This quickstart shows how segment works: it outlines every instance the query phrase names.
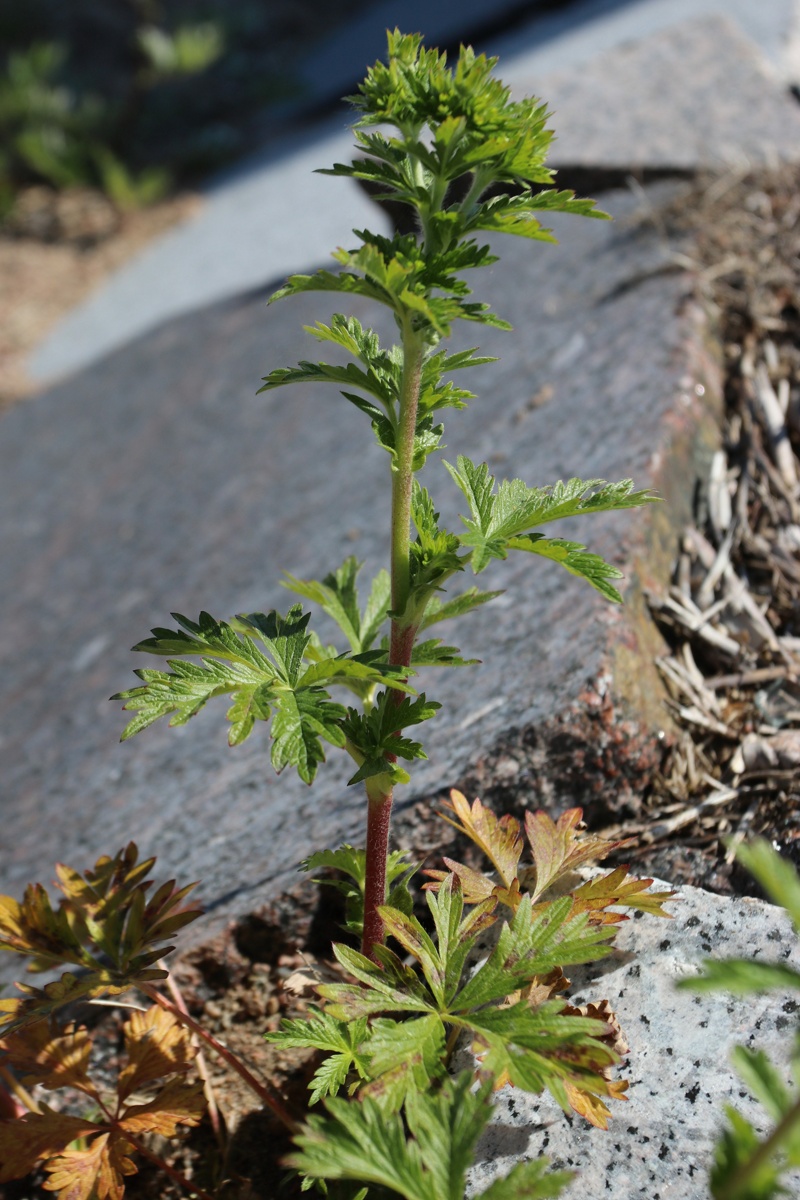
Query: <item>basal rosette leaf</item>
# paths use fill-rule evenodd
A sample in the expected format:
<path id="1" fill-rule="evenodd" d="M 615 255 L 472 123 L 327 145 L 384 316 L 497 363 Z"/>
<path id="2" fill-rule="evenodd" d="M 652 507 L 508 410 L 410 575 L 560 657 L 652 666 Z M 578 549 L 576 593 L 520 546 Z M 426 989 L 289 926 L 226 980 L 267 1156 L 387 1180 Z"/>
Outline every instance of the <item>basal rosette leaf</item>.
<path id="1" fill-rule="evenodd" d="M 518 874 L 520 860 L 524 846 L 520 824 L 514 817 L 507 815 L 499 818 L 477 798 L 471 806 L 461 791 L 452 789 L 449 800 L 444 801 L 444 806 L 454 817 L 442 814 L 448 823 L 472 840 L 489 860 L 498 874 L 503 885 L 509 887 Z"/>
<path id="2" fill-rule="evenodd" d="M 543 810 L 525 814 L 525 829 L 533 860 L 533 868 L 525 881 L 535 901 L 564 876 L 589 862 L 601 860 L 613 851 L 631 843 L 631 839 L 612 841 L 585 831 L 582 808 L 573 808 L 566 811 L 555 821 Z"/>
<path id="3" fill-rule="evenodd" d="M 311 1092 L 309 1104 L 313 1105 L 326 1096 L 335 1095 L 345 1083 L 351 1073 L 358 1079 L 366 1079 L 369 1073 L 368 1062 L 363 1046 L 367 1033 L 367 1019 L 344 1021 L 335 1019 L 330 1013 L 312 1008 L 306 1018 L 283 1020 L 278 1030 L 264 1035 L 268 1042 L 286 1048 L 306 1048 L 326 1052 L 327 1056 L 316 1070 L 310 1084 Z"/>
<path id="4" fill-rule="evenodd" d="M 43 1186 L 48 1190 L 58 1192 L 62 1200 L 91 1200 L 92 1196 L 99 1200 L 122 1200 L 125 1191 L 124 1178 L 136 1173 L 136 1168 L 129 1156 L 132 1147 L 127 1140 L 114 1133 L 102 1133 L 84 1147 L 64 1150 L 61 1155 L 51 1158 L 43 1164 L 50 1176 Z"/>

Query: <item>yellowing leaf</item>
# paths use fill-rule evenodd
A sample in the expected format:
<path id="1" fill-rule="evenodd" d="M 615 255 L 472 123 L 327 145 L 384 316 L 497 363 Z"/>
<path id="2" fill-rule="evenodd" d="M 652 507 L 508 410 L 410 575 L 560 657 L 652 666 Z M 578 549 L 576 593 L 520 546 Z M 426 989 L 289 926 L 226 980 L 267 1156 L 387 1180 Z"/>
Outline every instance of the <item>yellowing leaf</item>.
<path id="1" fill-rule="evenodd" d="M 187 1070 L 195 1055 L 188 1033 L 173 1015 L 157 1006 L 153 1006 L 145 1012 L 134 1012 L 124 1027 L 128 1064 L 119 1074 L 118 1089 L 119 1098 L 123 1100 L 147 1083 L 169 1074 L 183 1072 Z"/>
<path id="2" fill-rule="evenodd" d="M 653 879 L 640 879 L 628 876 L 626 867 L 619 867 L 608 873 L 586 882 L 572 892 L 575 907 L 578 912 L 587 911 L 591 923 L 617 923 L 628 918 L 620 914 L 606 913 L 603 910 L 613 905 L 633 908 L 669 919 L 670 914 L 662 910 L 664 903 L 676 895 L 673 891 L 651 893 L 646 890 L 653 884 Z"/>
<path id="3" fill-rule="evenodd" d="M 587 862 L 604 858 L 613 850 L 630 843 L 631 839 L 612 842 L 598 836 L 582 832 L 583 809 L 573 807 L 561 815 L 556 822 L 543 810 L 526 814 L 525 821 L 526 831 L 532 852 L 535 872 L 535 881 L 532 889 L 534 900 L 538 898 L 562 876 Z"/>
<path id="4" fill-rule="evenodd" d="M 582 1116 L 594 1126 L 603 1130 L 607 1130 L 608 1122 L 612 1115 L 610 1110 L 599 1095 L 583 1090 L 565 1080 L 565 1088 L 570 1106 L 576 1113 Z M 610 1081 L 609 1086 L 609 1098 L 620 1100 L 626 1100 L 625 1092 L 628 1087 L 628 1081 Z"/>
<path id="5" fill-rule="evenodd" d="M 66 1086 L 72 1087 L 96 1097 L 96 1090 L 87 1073 L 92 1044 L 86 1029 L 69 1026 L 61 1033 L 46 1020 L 27 1026 L 24 1033 L 18 1031 L 1 1040 L 0 1044 L 14 1068 L 21 1072 L 26 1083 L 38 1083 L 50 1090 Z"/>
<path id="6" fill-rule="evenodd" d="M 55 1112 L 43 1104 L 41 1113 L 28 1113 L 22 1118 L 0 1122 L 0 1183 L 27 1175 L 40 1160 L 61 1152 L 76 1139 L 100 1131 L 102 1127 L 90 1121 Z"/>
<path id="7" fill-rule="evenodd" d="M 104 1133 L 97 1137 L 85 1149 L 69 1149 L 44 1164 L 51 1177 L 43 1185 L 47 1190 L 59 1192 L 59 1200 L 121 1200 L 125 1190 L 123 1176 L 136 1174 L 136 1167 L 128 1156 L 131 1146 L 125 1139 L 114 1133 Z"/>
<path id="8" fill-rule="evenodd" d="M 503 884 L 508 887 L 516 877 L 523 846 L 523 839 L 520 824 L 514 817 L 508 815 L 498 818 L 476 798 L 471 807 L 462 792 L 452 789 L 450 795 L 450 800 L 445 802 L 445 807 L 455 814 L 455 820 L 445 816 L 445 820 L 470 838 L 488 857 L 497 871 Z"/>
<path id="9" fill-rule="evenodd" d="M 46 1018 L 65 1004 L 99 995 L 116 995 L 128 990 L 128 984 L 118 985 L 110 982 L 105 971 L 96 971 L 79 976 L 68 971 L 57 980 L 52 981 L 40 989 L 21 983 L 14 985 L 25 995 L 26 999 L 0 999 L 0 1034 L 5 1037 Z M 138 977 L 142 979 L 146 973 L 140 972 Z M 164 973 L 158 971 L 157 976 L 162 977 Z"/>
<path id="10" fill-rule="evenodd" d="M 136 1135 L 140 1133 L 158 1133 L 165 1137 L 174 1136 L 180 1124 L 192 1126 L 199 1124 L 206 1106 L 202 1083 L 186 1084 L 178 1080 L 172 1080 L 165 1085 L 154 1099 L 145 1104 L 133 1105 L 127 1109 L 118 1123 L 119 1129 Z"/>

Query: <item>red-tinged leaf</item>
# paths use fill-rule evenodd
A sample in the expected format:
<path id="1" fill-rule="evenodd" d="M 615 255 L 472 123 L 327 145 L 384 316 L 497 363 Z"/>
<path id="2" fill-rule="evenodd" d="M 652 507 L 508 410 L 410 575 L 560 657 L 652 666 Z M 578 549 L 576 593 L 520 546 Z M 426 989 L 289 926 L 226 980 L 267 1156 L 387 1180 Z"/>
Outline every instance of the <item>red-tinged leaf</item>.
<path id="1" fill-rule="evenodd" d="M 145 1104 L 129 1106 L 118 1124 L 119 1128 L 134 1135 L 141 1133 L 157 1133 L 165 1137 L 173 1137 L 180 1125 L 193 1126 L 199 1124 L 206 1107 L 206 1102 L 202 1083 L 186 1084 L 178 1080 L 170 1080 L 154 1099 Z"/>
<path id="2" fill-rule="evenodd" d="M 425 890 L 438 891 L 441 884 L 447 879 L 449 874 L 456 875 L 461 885 L 463 899 L 466 904 L 473 904 L 478 903 L 492 896 L 496 885 L 489 877 L 451 859 L 445 858 L 444 862 L 448 868 L 447 872 L 432 870 L 427 870 L 423 873 L 437 882 L 423 885 Z"/>
<path id="3" fill-rule="evenodd" d="M 86 1029 L 68 1026 L 62 1033 L 47 1021 L 40 1021 L 1 1040 L 0 1045 L 13 1067 L 21 1073 L 26 1084 L 37 1083 L 50 1090 L 62 1087 L 73 1087 L 96 1098 L 97 1092 L 87 1073 L 92 1044 Z"/>
<path id="4" fill-rule="evenodd" d="M 533 895 L 536 900 L 561 877 L 587 862 L 604 858 L 613 850 L 630 843 L 631 839 L 612 842 L 600 837 L 582 831 L 582 808 L 571 808 L 561 815 L 556 822 L 543 810 L 526 814 L 525 821 L 526 831 L 532 852 L 534 867 Z"/>
<path id="5" fill-rule="evenodd" d="M 154 1005 L 145 1012 L 134 1012 L 124 1027 L 128 1063 L 118 1076 L 118 1092 L 120 1099 L 124 1100 L 147 1083 L 170 1074 L 183 1073 L 188 1069 L 196 1054 L 187 1031 L 172 1014 Z"/>
<path id="6" fill-rule="evenodd" d="M 572 893 L 576 911 L 588 911 L 591 923 L 617 923 L 621 920 L 627 919 L 620 914 L 606 913 L 601 911 L 611 906 L 629 907 L 669 919 L 671 915 L 663 910 L 664 903 L 676 896 L 674 891 L 651 893 L 647 890 L 653 883 L 653 879 L 639 879 L 627 875 L 627 868 L 623 866 L 615 869 L 607 874 L 588 881 L 577 888 Z"/>
<path id="7" fill-rule="evenodd" d="M 497 871 L 503 884 L 508 887 L 516 876 L 524 844 L 520 824 L 514 817 L 507 815 L 499 818 L 477 798 L 471 807 L 462 792 L 452 789 L 450 795 L 450 800 L 445 802 L 445 807 L 455 814 L 456 820 L 444 815 L 445 820 L 470 838 L 488 857 Z"/>
<path id="8" fill-rule="evenodd" d="M 123 1178 L 136 1173 L 136 1167 L 128 1155 L 132 1148 L 129 1142 L 115 1133 L 104 1133 L 97 1137 L 84 1149 L 71 1149 L 43 1164 L 51 1177 L 42 1185 L 48 1190 L 59 1192 L 59 1200 L 122 1200 L 125 1189 Z"/>
<path id="9" fill-rule="evenodd" d="M 0 1122 L 0 1182 L 6 1182 L 27 1175 L 39 1161 L 61 1152 L 75 1140 L 97 1132 L 102 1132 L 102 1127 L 90 1121 L 56 1112 L 42 1104 L 42 1113 L 28 1113 L 23 1118 Z"/>

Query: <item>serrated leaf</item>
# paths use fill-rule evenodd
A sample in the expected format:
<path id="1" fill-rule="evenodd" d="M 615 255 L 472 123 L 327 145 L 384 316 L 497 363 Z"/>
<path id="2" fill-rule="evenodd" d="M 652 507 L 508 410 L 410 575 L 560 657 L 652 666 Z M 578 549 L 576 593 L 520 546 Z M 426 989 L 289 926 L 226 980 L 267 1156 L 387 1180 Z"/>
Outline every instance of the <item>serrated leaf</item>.
<path id="1" fill-rule="evenodd" d="M 155 1133 L 165 1137 L 173 1137 L 181 1125 L 192 1126 L 199 1124 L 206 1107 L 202 1082 L 188 1084 L 174 1078 L 165 1084 L 154 1098 L 146 1103 L 127 1106 L 117 1125 L 120 1130 L 137 1136 L 142 1133 Z"/>
<path id="2" fill-rule="evenodd" d="M 486 1091 L 471 1092 L 472 1076 L 467 1071 L 455 1080 L 445 1079 L 437 1092 L 410 1091 L 405 1108 L 405 1122 L 400 1113 L 387 1113 L 369 1096 L 356 1105 L 337 1100 L 327 1101 L 328 1117 L 313 1116 L 296 1140 L 299 1150 L 288 1159 L 290 1165 L 310 1176 L 331 1180 L 354 1180 L 383 1187 L 410 1200 L 463 1200 L 466 1174 L 478 1139 L 491 1113 Z"/>
<path id="3" fill-rule="evenodd" d="M 610 906 L 627 907 L 665 918 L 671 915 L 663 910 L 663 904 L 677 895 L 672 891 L 652 893 L 647 890 L 653 884 L 653 879 L 639 879 L 628 876 L 626 867 L 619 867 L 604 875 L 600 875 L 571 890 L 575 912 L 588 911 L 591 921 L 616 923 L 623 919 L 620 915 L 606 912 Z"/>
<path id="4" fill-rule="evenodd" d="M 380 966 L 354 950 L 339 944 L 334 944 L 333 948 L 336 958 L 357 983 L 353 984 L 323 984 L 318 989 L 320 995 L 330 1002 L 325 1010 L 336 1019 L 346 1021 L 388 1012 L 432 1012 L 435 1008 L 433 998 L 414 970 L 407 966 L 386 946 L 377 947 L 375 951 Z"/>
<path id="5" fill-rule="evenodd" d="M 347 710 L 341 705 L 330 700 L 323 688 L 313 686 L 303 690 L 287 691 L 280 694 L 272 724 L 272 738 L 271 761 L 276 771 L 280 772 L 288 765 L 295 766 L 302 781 L 312 783 L 320 764 L 326 760 L 320 738 L 335 746 L 343 747 L 345 739 L 342 726 Z"/>
<path id="6" fill-rule="evenodd" d="M 278 1031 L 265 1035 L 267 1042 L 288 1048 L 306 1048 L 325 1051 L 328 1055 L 316 1070 L 310 1085 L 311 1093 L 309 1104 L 313 1105 L 327 1095 L 334 1095 L 346 1081 L 351 1071 L 355 1070 L 360 1078 L 367 1077 L 367 1061 L 361 1047 L 367 1033 L 367 1020 L 338 1021 L 328 1013 L 311 1008 L 307 1019 L 283 1020 Z"/>
<path id="7" fill-rule="evenodd" d="M 525 814 L 525 829 L 533 859 L 533 878 L 526 883 L 534 898 L 538 899 L 562 877 L 589 862 L 603 859 L 614 850 L 631 843 L 629 839 L 612 842 L 600 836 L 587 833 L 583 824 L 583 809 L 573 808 L 566 811 L 555 821 L 543 810 Z"/>
<path id="8" fill-rule="evenodd" d="M 507 1176 L 492 1183 L 489 1188 L 475 1196 L 474 1200 L 550 1200 L 561 1195 L 563 1191 L 575 1177 L 575 1173 L 570 1171 L 548 1171 L 549 1161 L 545 1156 L 529 1162 L 521 1162 L 516 1164 Z"/>
<path id="9" fill-rule="evenodd" d="M 183 1074 L 188 1070 L 196 1055 L 186 1028 L 169 1012 L 155 1005 L 144 1012 L 134 1012 L 123 1028 L 128 1063 L 120 1072 L 117 1085 L 118 1096 L 123 1100 L 153 1081 L 171 1074 Z"/>
<path id="10" fill-rule="evenodd" d="M 444 801 L 444 807 L 454 814 L 455 819 L 443 814 L 444 820 L 472 840 L 491 862 L 505 887 L 509 887 L 518 874 L 519 863 L 524 845 L 520 824 L 514 817 L 507 815 L 499 818 L 477 798 L 471 806 L 461 791 L 452 789 L 449 800 Z"/>
<path id="11" fill-rule="evenodd" d="M 71 1087 L 97 1098 L 97 1089 L 87 1074 L 92 1044 L 85 1028 L 66 1027 L 63 1032 L 47 1021 L 42 1020 L 27 1026 L 24 1031 L 8 1035 L 0 1039 L 0 1047 L 11 1065 L 21 1076 L 26 1084 L 36 1083 L 49 1090 L 65 1087 Z"/>
<path id="12" fill-rule="evenodd" d="M 115 1133 L 103 1133 L 91 1141 L 85 1148 L 67 1149 L 59 1156 L 51 1159 L 44 1164 L 50 1176 L 44 1187 L 52 1191 L 58 1191 L 61 1200 L 122 1200 L 125 1190 L 123 1178 L 135 1173 L 136 1169 L 128 1154 L 132 1148 L 129 1142 Z"/>
<path id="13" fill-rule="evenodd" d="M 439 1014 L 428 1014 L 402 1022 L 380 1018 L 374 1021 L 368 1038 L 362 1048 L 369 1061 L 369 1082 L 361 1089 L 360 1096 L 373 1098 L 388 1112 L 397 1112 L 413 1090 L 426 1091 L 444 1072 L 445 1029 Z"/>
<path id="14" fill-rule="evenodd" d="M 102 1127 L 91 1121 L 55 1111 L 43 1104 L 41 1113 L 28 1113 L 24 1117 L 0 1122 L 0 1182 L 6 1182 L 27 1175 L 41 1159 L 60 1153 L 75 1140 L 101 1131 Z"/>
<path id="15" fill-rule="evenodd" d="M 602 944 L 613 938 L 614 930 L 601 926 L 589 926 L 586 914 L 572 915 L 572 897 L 564 897 L 549 904 L 544 912 L 533 913 L 530 895 L 521 900 L 510 924 L 502 925 L 497 942 L 488 958 L 473 975 L 452 1002 L 453 1011 L 464 1012 L 495 1000 L 500 1000 L 535 978 L 545 975 L 555 967 L 597 960 L 610 953 L 610 946 Z"/>

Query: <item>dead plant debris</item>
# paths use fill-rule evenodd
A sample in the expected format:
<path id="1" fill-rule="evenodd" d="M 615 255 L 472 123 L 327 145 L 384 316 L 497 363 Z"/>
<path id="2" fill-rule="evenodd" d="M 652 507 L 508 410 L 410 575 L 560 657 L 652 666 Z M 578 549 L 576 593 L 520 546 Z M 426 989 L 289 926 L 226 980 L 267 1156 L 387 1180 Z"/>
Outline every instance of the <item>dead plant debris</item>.
<path id="1" fill-rule="evenodd" d="M 800 440 L 800 169 L 786 167 L 769 173 L 701 178 L 657 215 L 667 233 L 682 238 L 699 294 L 715 321 L 724 353 L 725 412 L 720 445 L 699 488 L 694 523 L 683 532 L 671 588 L 648 599 L 670 649 L 657 663 L 669 695 L 669 706 L 681 733 L 670 751 L 641 821 L 624 824 L 624 832 L 637 834 L 653 870 L 653 850 L 660 847 L 674 863 L 678 841 L 683 854 L 693 847 L 722 868 L 703 885 L 730 891 L 734 848 L 744 837 L 761 833 L 800 866 Z"/>

